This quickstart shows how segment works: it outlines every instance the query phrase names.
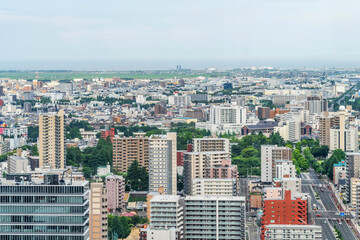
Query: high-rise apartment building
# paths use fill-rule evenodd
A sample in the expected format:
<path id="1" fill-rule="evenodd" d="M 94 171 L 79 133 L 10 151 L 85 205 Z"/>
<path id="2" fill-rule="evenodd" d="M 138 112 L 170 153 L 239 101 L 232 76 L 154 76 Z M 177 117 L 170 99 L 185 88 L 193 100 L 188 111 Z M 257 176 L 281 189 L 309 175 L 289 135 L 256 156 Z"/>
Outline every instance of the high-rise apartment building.
<path id="1" fill-rule="evenodd" d="M 308 110 L 310 114 L 320 114 L 323 112 L 329 111 L 328 110 L 328 104 L 327 100 L 316 96 L 312 96 L 314 97 L 307 97 L 307 99 L 305 102 L 305 110 Z"/>
<path id="2" fill-rule="evenodd" d="M 308 225 L 308 201 L 307 197 L 301 194 L 297 195 L 292 194 L 291 190 L 283 190 L 284 196 L 279 196 L 275 193 L 275 196 L 271 196 L 273 191 L 271 188 L 266 190 L 265 197 L 263 201 L 262 231 L 261 239 L 264 240 L 266 231 L 267 231 L 266 226 L 274 224 L 280 224 L 303 225 Z M 276 189 L 276 193 L 279 193 L 280 192 Z"/>
<path id="3" fill-rule="evenodd" d="M 176 195 L 177 193 L 177 140 L 177 134 L 174 132 L 170 132 L 165 135 L 152 135 L 149 139 L 149 190 L 155 192 L 160 188 L 164 189 L 165 194 L 172 195 Z"/>
<path id="4" fill-rule="evenodd" d="M 132 163 L 137 159 L 139 166 L 144 167 L 148 170 L 149 168 L 149 137 L 143 137 L 137 136 L 139 137 L 115 137 L 113 140 L 113 169 L 122 172 L 126 172 Z"/>
<path id="5" fill-rule="evenodd" d="M 276 160 L 287 160 L 292 161 L 292 151 L 290 148 L 284 147 L 278 147 L 275 145 L 262 145 L 261 148 L 261 181 L 269 183 L 273 181 L 273 179 L 276 175 Z"/>
<path id="6" fill-rule="evenodd" d="M 211 106 L 210 111 L 210 124 L 246 124 L 246 107 L 227 105 L 221 105 L 219 106 Z"/>
<path id="7" fill-rule="evenodd" d="M 346 191 L 345 194 L 345 198 L 347 201 L 348 203 L 351 199 L 351 193 L 352 195 L 351 188 L 351 179 L 354 178 L 360 178 L 360 153 L 346 153 L 346 174 L 345 187 Z"/>
<path id="8" fill-rule="evenodd" d="M 230 196 L 226 197 L 222 196 L 185 196 L 184 221 L 184 235 L 185 239 L 193 240 L 198 239 L 214 239 L 218 240 L 225 239 L 245 239 L 245 225 L 246 213 L 245 208 L 246 204 L 245 197 L 240 197 Z"/>
<path id="9" fill-rule="evenodd" d="M 108 209 L 111 210 L 115 210 L 119 208 L 124 208 L 125 204 L 124 200 L 125 188 L 125 180 L 122 176 L 114 175 L 110 175 L 105 178 L 105 182 L 106 184 Z"/>
<path id="10" fill-rule="evenodd" d="M 44 181 L 32 180 L 28 177 L 17 175 L 17 180 L 11 180 L 1 179 L 0 192 L 0 217 L 1 221 L 0 230 L 0 239 L 5 240 L 36 240 L 40 239 L 45 240 L 89 240 L 89 229 L 88 225 L 89 215 L 89 185 L 88 181 L 78 181 L 66 179 L 64 182 L 58 179 L 58 175 L 45 175 Z"/>
<path id="11" fill-rule="evenodd" d="M 65 139 L 64 116 L 64 111 L 60 110 L 57 114 L 41 114 L 39 117 L 39 163 L 40 167 L 45 166 L 50 166 L 51 168 L 64 169 L 65 165 Z"/>
<path id="12" fill-rule="evenodd" d="M 186 194 L 191 194 L 192 190 L 192 183 L 193 179 L 200 178 L 211 178 L 211 176 L 215 178 L 216 174 L 212 174 L 216 171 L 219 175 L 218 171 L 210 170 L 210 168 L 221 167 L 224 160 L 230 159 L 230 152 L 184 152 L 184 189 Z M 207 171 L 208 175 L 204 176 L 205 170 L 207 167 L 210 171 Z"/>
<path id="13" fill-rule="evenodd" d="M 150 225 L 152 229 L 175 229 L 179 230 L 181 235 L 183 235 L 183 220 L 184 222 L 183 213 L 183 209 L 184 205 L 183 200 L 177 195 L 158 195 L 152 197 L 150 201 Z"/>
<path id="14" fill-rule="evenodd" d="M 196 152 L 203 152 L 220 151 L 229 152 L 231 151 L 230 146 L 230 139 L 224 138 L 204 137 L 202 138 L 194 138 L 193 141 L 193 151 Z"/>
<path id="15" fill-rule="evenodd" d="M 284 121 L 280 122 L 278 126 L 274 127 L 274 132 L 278 132 L 282 138 L 286 141 L 290 141 L 292 142 L 299 141 L 301 136 L 301 124 L 299 120 L 286 120 L 288 121 Z"/>
<path id="16" fill-rule="evenodd" d="M 319 118 L 319 140 L 320 145 L 326 145 L 330 146 L 330 130 L 333 126 L 338 125 L 339 121 L 339 117 L 325 116 Z"/>
<path id="17" fill-rule="evenodd" d="M 90 230 L 89 234 L 90 236 L 90 240 L 106 240 L 108 239 L 107 212 L 107 193 L 106 188 L 102 182 L 91 182 L 90 205 L 90 215 L 89 224 Z"/>

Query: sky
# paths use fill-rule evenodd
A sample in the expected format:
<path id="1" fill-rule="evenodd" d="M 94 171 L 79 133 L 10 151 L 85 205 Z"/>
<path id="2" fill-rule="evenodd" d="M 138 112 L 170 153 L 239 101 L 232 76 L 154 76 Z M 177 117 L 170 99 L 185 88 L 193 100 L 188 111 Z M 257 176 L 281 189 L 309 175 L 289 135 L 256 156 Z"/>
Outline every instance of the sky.
<path id="1" fill-rule="evenodd" d="M 360 0 L 354 0 L 177 0 L 63 0 L 59 1 L 39 0 L 0 0 L 0 69 L 87 69 L 91 70 L 100 69 L 118 70 L 133 69 L 165 69 L 174 68 L 179 64 L 186 68 L 202 68 L 211 67 L 226 68 L 256 66 L 289 67 L 317 66 L 354 67 L 360 62 L 360 13 Z"/>

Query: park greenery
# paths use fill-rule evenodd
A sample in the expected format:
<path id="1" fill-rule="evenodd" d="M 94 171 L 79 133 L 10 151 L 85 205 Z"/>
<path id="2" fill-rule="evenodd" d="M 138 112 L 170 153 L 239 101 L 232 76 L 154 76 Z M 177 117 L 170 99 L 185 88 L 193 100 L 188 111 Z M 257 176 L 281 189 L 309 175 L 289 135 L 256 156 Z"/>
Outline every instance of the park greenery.
<path id="1" fill-rule="evenodd" d="M 113 238 L 115 232 L 116 234 L 119 239 L 123 239 L 128 237 L 131 231 L 131 227 L 135 227 L 135 226 L 140 224 L 141 225 L 146 224 L 149 220 L 145 217 L 141 217 L 137 215 L 130 217 L 122 216 L 108 215 L 108 227 L 110 239 L 114 239 Z"/>
<path id="2" fill-rule="evenodd" d="M 127 183 L 130 187 L 131 190 L 138 191 L 147 191 L 148 189 L 148 184 L 149 176 L 147 171 L 145 167 L 138 166 L 140 165 L 136 159 L 130 166 L 127 171 L 126 177 L 125 178 Z"/>
<path id="3" fill-rule="evenodd" d="M 195 128 L 195 122 L 194 124 L 193 122 L 188 124 L 184 123 L 171 123 L 171 127 L 170 132 L 176 132 L 177 134 L 177 149 L 180 150 L 186 150 L 187 148 L 187 144 L 191 144 L 194 137 L 195 138 L 201 138 L 205 136 L 210 136 L 211 132 L 207 130 L 203 130 Z"/>

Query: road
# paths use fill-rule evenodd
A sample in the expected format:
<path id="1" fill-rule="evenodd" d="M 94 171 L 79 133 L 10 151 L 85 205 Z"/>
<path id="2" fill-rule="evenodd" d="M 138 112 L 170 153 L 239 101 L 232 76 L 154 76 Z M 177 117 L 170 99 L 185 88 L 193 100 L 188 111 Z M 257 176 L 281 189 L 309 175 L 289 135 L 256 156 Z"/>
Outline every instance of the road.
<path id="1" fill-rule="evenodd" d="M 254 222 L 255 221 L 250 221 L 252 222 L 247 222 L 249 238 L 249 240 L 259 240 L 260 238 L 259 231 L 258 233 L 258 228 Z"/>
<path id="2" fill-rule="evenodd" d="M 355 84 L 351 89 L 342 95 L 337 99 L 335 103 L 339 104 L 344 100 L 346 96 L 350 96 L 354 94 L 355 92 L 359 90 L 360 85 L 359 84 Z M 330 107 L 329 105 L 329 111 L 331 111 L 333 109 L 334 103 L 332 103 Z"/>
<path id="3" fill-rule="evenodd" d="M 321 225 L 323 232 L 323 238 L 328 240 L 335 239 L 335 237 L 329 224 L 331 224 L 331 226 L 336 225 L 338 229 L 342 235 L 346 240 L 355 240 L 357 239 L 349 226 L 341 216 L 339 211 L 336 206 L 333 197 L 334 193 L 324 186 L 320 189 L 319 184 L 326 185 L 321 179 L 319 179 L 316 173 L 313 169 L 310 169 L 309 173 L 301 173 L 302 181 L 302 188 L 303 192 L 309 193 L 312 203 L 316 203 L 319 208 L 315 214 L 314 213 L 315 217 L 314 221 L 316 225 Z M 316 200 L 313 191 L 317 192 L 320 198 L 320 202 Z"/>

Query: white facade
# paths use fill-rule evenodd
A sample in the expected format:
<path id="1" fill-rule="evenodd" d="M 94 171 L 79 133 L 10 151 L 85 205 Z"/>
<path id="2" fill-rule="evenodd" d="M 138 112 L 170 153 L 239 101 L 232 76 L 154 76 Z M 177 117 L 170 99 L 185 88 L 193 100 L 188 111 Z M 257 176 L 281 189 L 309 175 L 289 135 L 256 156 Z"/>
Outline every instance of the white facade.
<path id="1" fill-rule="evenodd" d="M 358 137 L 358 131 L 357 127 L 353 126 L 352 126 L 348 128 L 350 129 L 344 129 L 342 132 L 341 129 L 330 129 L 330 151 L 333 151 L 339 148 L 347 152 L 357 152 L 359 148 Z"/>
<path id="2" fill-rule="evenodd" d="M 276 178 L 280 179 L 286 177 L 294 178 L 296 175 L 296 171 L 295 166 L 292 161 L 286 160 L 279 160 L 275 161 L 276 166 L 275 167 L 275 178 Z"/>
<path id="3" fill-rule="evenodd" d="M 194 138 L 193 141 L 193 152 L 215 151 L 222 151 L 229 152 L 231 151 L 230 146 L 230 139 L 224 138 L 217 138 L 206 137 L 202 138 Z"/>
<path id="4" fill-rule="evenodd" d="M 210 111 L 210 124 L 241 124 L 245 125 L 246 123 L 246 108 L 244 107 L 238 106 L 223 105 L 219 106 L 211 106 Z"/>
<path id="5" fill-rule="evenodd" d="M 290 191 L 294 194 L 297 193 L 301 193 L 301 179 L 299 178 L 283 178 L 278 180 L 282 182 L 281 183 L 282 189 L 287 190 L 292 190 Z"/>
<path id="6" fill-rule="evenodd" d="M 168 101 L 169 105 L 182 106 L 189 106 L 191 103 L 191 96 L 187 95 L 180 95 L 182 96 L 176 95 L 171 95 L 173 96 L 169 96 Z"/>
<path id="7" fill-rule="evenodd" d="M 29 163 L 27 158 L 25 158 L 18 156 L 13 155 L 8 157 L 8 173 L 28 173 L 30 172 L 30 168 Z"/>
<path id="8" fill-rule="evenodd" d="M 192 184 L 191 195 L 194 196 L 204 195 L 219 196 L 235 196 L 237 191 L 236 187 L 237 185 L 237 179 L 218 179 L 212 178 L 208 179 L 202 178 L 203 179 L 196 178 L 198 179 L 192 179 Z"/>
<path id="9" fill-rule="evenodd" d="M 303 239 L 312 240 L 319 240 L 323 239 L 322 236 L 322 227 L 317 225 L 279 225 L 275 224 L 273 225 L 266 225 L 265 240 L 277 240 L 281 239 L 286 240 L 305 240 Z"/>
<path id="10" fill-rule="evenodd" d="M 279 126 L 275 127 L 274 128 L 274 132 L 278 132 L 282 138 L 286 141 L 288 141 L 295 142 L 300 140 L 301 132 L 301 125 L 300 121 L 296 120 L 289 120 L 279 124 Z"/>
<path id="11" fill-rule="evenodd" d="M 176 159 L 177 149 L 177 134 L 173 132 L 170 132 L 165 135 L 152 135 L 149 139 L 149 191 L 153 191 L 155 192 L 159 190 L 159 188 L 163 188 L 165 193 L 171 195 L 177 195 L 177 163 Z"/>
<path id="12" fill-rule="evenodd" d="M 276 146 L 274 145 L 262 145 L 261 148 L 261 182 L 272 182 L 273 178 L 272 171 L 272 149 Z"/>

